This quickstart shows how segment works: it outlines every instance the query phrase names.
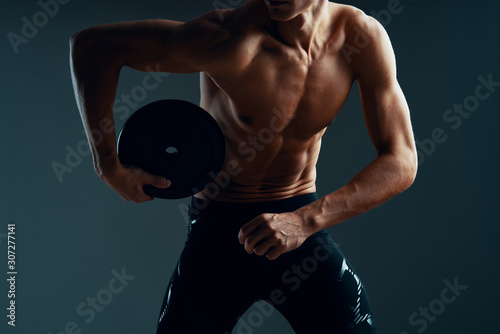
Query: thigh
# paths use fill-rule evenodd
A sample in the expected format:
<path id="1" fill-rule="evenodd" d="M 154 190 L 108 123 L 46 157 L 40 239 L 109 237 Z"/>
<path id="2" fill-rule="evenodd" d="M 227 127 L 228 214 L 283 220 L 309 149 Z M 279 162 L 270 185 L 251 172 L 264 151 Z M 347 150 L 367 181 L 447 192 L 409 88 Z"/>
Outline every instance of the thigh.
<path id="1" fill-rule="evenodd" d="M 220 244 L 214 245 L 200 236 L 188 239 L 167 288 L 159 316 L 157 334 L 201 334 L 205 333 L 230 334 L 239 317 L 249 308 L 255 299 L 254 290 L 248 287 L 252 277 L 248 277 L 246 259 L 244 252 L 236 252 Z"/>
<path id="2" fill-rule="evenodd" d="M 323 233 L 308 241 L 303 249 L 299 248 L 292 261 L 282 272 L 279 283 L 283 292 L 281 303 L 274 305 L 287 319 L 294 330 L 297 334 L 316 333 L 346 334 L 363 333 L 375 333 L 375 329 L 370 304 L 365 290 L 361 281 L 349 263 L 327 233 Z"/>

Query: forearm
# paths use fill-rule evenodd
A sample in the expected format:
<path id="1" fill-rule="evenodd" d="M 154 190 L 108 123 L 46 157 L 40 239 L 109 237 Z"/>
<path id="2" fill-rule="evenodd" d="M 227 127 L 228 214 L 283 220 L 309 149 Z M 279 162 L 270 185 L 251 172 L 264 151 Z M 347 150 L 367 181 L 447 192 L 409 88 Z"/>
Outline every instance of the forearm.
<path id="1" fill-rule="evenodd" d="M 98 174 L 118 163 L 116 148 L 113 109 L 121 65 L 118 61 L 113 61 L 113 54 L 92 42 L 78 37 L 73 36 L 71 43 L 70 60 L 71 71 L 76 101 L 93 156 L 95 169 Z"/>
<path id="2" fill-rule="evenodd" d="M 416 164 L 413 151 L 405 154 L 382 153 L 343 187 L 311 204 L 303 207 L 295 212 L 302 216 L 305 222 L 312 226 L 313 231 L 318 231 L 330 227 L 368 211 L 388 200 L 407 189 L 414 181 L 416 173 Z"/>

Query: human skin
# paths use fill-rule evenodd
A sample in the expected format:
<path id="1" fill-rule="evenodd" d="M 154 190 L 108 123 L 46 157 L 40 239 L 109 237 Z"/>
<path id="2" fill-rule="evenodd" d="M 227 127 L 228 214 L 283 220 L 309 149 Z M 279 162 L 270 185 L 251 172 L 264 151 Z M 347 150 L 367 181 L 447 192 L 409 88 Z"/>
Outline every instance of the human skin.
<path id="1" fill-rule="evenodd" d="M 354 82 L 358 84 L 367 129 L 378 156 L 344 186 L 313 203 L 292 212 L 262 214 L 241 228 L 238 238 L 248 252 L 274 259 L 280 255 L 300 246 L 306 238 L 315 232 L 334 225 L 367 211 L 404 191 L 414 182 L 417 169 L 417 156 L 407 103 L 397 80 L 395 58 L 389 38 L 380 23 L 356 8 L 322 0 L 290 0 L 277 5 L 261 0 L 248 0 L 239 8 L 210 12 L 186 23 L 167 20 L 153 20 L 102 25 L 81 30 L 71 37 L 71 65 L 76 98 L 87 134 L 97 128 L 103 119 L 113 120 L 113 107 L 120 70 L 126 66 L 140 71 L 155 70 L 173 73 L 200 73 L 201 105 L 218 121 L 226 140 L 226 158 L 223 170 L 227 169 L 230 162 L 239 167 L 239 172 L 232 174 L 228 185 L 220 188 L 216 196 L 205 191 L 197 192 L 196 197 L 221 201 L 265 201 L 282 199 L 316 191 L 316 165 L 321 145 L 321 138 L 344 104 Z M 128 201 L 141 202 L 154 199 L 143 192 L 144 183 L 167 189 L 171 181 L 158 176 L 153 176 L 134 166 L 123 166 L 118 159 L 114 133 L 107 133 L 99 143 L 89 136 L 95 170 L 99 177 Z"/>

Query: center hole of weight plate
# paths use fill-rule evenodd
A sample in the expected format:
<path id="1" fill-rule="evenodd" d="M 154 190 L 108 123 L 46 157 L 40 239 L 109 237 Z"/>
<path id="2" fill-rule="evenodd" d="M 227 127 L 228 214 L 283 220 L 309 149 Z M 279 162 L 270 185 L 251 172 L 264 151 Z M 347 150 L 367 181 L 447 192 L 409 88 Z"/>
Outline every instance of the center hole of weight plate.
<path id="1" fill-rule="evenodd" d="M 177 148 L 173 146 L 170 146 L 166 148 L 165 151 L 169 157 L 173 157 L 177 155 L 179 153 Z"/>

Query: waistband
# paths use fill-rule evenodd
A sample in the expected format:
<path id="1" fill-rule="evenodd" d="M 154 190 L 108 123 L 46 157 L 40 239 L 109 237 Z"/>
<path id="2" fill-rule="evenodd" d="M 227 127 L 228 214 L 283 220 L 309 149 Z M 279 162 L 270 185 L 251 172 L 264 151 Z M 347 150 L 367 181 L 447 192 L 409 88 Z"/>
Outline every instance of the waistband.
<path id="1" fill-rule="evenodd" d="M 318 199 L 317 193 L 313 192 L 278 200 L 253 202 L 235 202 L 213 201 L 205 200 L 192 196 L 191 201 L 191 205 L 189 208 L 189 215 L 191 219 L 198 217 L 201 217 L 213 215 L 243 215 L 247 216 L 258 215 L 262 213 L 277 213 L 294 211 L 303 206 L 310 204 Z"/>

